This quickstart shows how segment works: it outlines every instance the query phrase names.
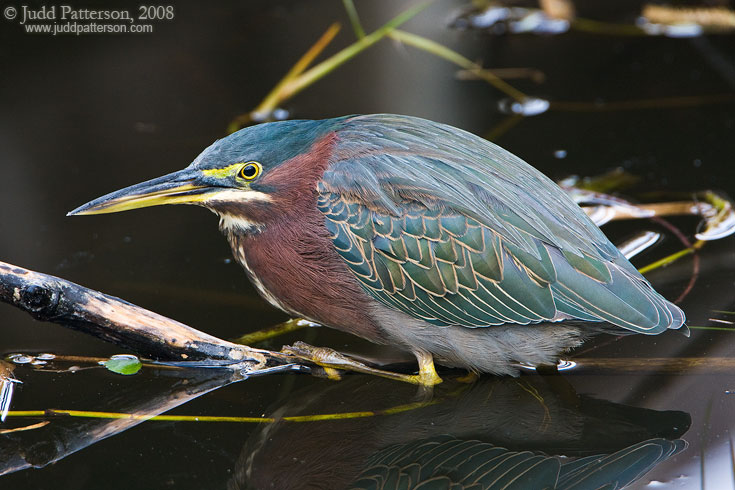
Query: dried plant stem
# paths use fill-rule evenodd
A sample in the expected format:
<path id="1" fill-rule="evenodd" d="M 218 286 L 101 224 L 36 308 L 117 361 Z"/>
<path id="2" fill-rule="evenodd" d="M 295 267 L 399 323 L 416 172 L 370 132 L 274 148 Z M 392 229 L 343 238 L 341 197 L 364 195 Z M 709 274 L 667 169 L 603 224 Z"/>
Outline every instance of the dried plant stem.
<path id="1" fill-rule="evenodd" d="M 648 4 L 643 6 L 642 12 L 642 16 L 653 23 L 670 25 L 675 24 L 697 24 L 704 27 L 725 29 L 726 28 L 735 28 L 735 11 L 722 7 L 678 7 Z"/>
<path id="2" fill-rule="evenodd" d="M 511 114 L 507 116 L 482 136 L 489 141 L 495 142 L 497 140 L 523 120 L 525 116 L 521 114 Z"/>
<path id="3" fill-rule="evenodd" d="M 262 112 L 269 112 L 276 107 L 280 99 L 280 95 L 284 86 L 303 73 L 315 59 L 337 35 L 341 28 L 340 23 L 333 23 L 320 38 L 297 62 L 256 108 L 253 112 L 259 113 Z"/>
<path id="4" fill-rule="evenodd" d="M 731 94 L 723 94 L 719 95 L 695 96 L 666 97 L 634 100 L 618 101 L 589 102 L 561 101 L 551 101 L 550 110 L 576 112 L 596 112 L 628 110 L 696 107 L 707 104 L 715 104 L 731 102 L 735 101 L 735 95 Z"/>
<path id="5" fill-rule="evenodd" d="M 491 73 L 504 80 L 515 79 L 529 79 L 536 83 L 543 83 L 546 77 L 544 72 L 538 69 L 528 67 L 514 68 L 492 68 Z M 460 80 L 477 80 L 481 78 L 477 76 L 477 70 L 473 69 L 464 69 L 458 71 L 456 74 L 456 78 Z M 486 69 L 482 69 L 482 71 L 490 71 Z"/>
<path id="6" fill-rule="evenodd" d="M 313 60 L 331 41 L 339 29 L 338 25 L 333 24 L 276 86 L 251 113 L 239 116 L 232 121 L 228 127 L 228 132 L 233 132 L 253 120 L 254 116 L 259 119 L 263 119 L 281 104 L 312 84 L 319 80 L 379 41 L 395 28 L 406 22 L 429 5 L 424 3 L 407 10 L 392 19 L 371 34 L 360 37 L 357 41 L 341 50 L 327 59 L 309 69 L 304 71 Z"/>
<path id="7" fill-rule="evenodd" d="M 228 127 L 228 133 L 232 133 L 252 121 L 254 115 L 258 116 L 264 114 L 268 114 L 274 110 L 282 100 L 281 93 L 284 85 L 294 78 L 300 75 L 326 47 L 334 38 L 338 33 L 341 27 L 338 23 L 333 23 L 325 32 L 293 66 L 283 78 L 273 88 L 252 112 L 238 116 L 232 121 Z"/>
<path id="8" fill-rule="evenodd" d="M 321 78 L 330 73 L 343 64 L 353 58 L 358 54 L 376 43 L 391 32 L 391 31 L 409 20 L 429 5 L 425 3 L 410 9 L 400 14 L 375 31 L 359 40 L 322 62 L 307 71 L 298 77 L 288 81 L 281 90 L 281 96 L 283 99 L 291 97 Z"/>
<path id="9" fill-rule="evenodd" d="M 400 14 L 375 31 L 366 35 L 361 24 L 352 0 L 342 0 L 356 35 L 357 41 L 308 70 L 306 69 L 334 38 L 339 30 L 339 24 L 333 24 L 311 48 L 307 51 L 283 78 L 268 94 L 254 110 L 249 113 L 238 116 L 228 125 L 228 132 L 231 133 L 254 121 L 263 121 L 281 104 L 373 45 L 385 37 L 390 37 L 397 41 L 425 51 L 455 64 L 463 69 L 465 73 L 485 81 L 515 100 L 521 102 L 527 99 L 527 95 L 506 82 L 496 74 L 450 49 L 432 40 L 396 29 L 401 25 L 413 17 L 426 7 L 428 3 L 419 5 Z M 516 77 L 518 72 L 514 69 L 512 73 Z"/>
<path id="10" fill-rule="evenodd" d="M 559 19 L 571 21 L 575 18 L 575 10 L 574 5 L 571 0 L 539 0 L 539 4 L 548 17 L 555 19 Z"/>

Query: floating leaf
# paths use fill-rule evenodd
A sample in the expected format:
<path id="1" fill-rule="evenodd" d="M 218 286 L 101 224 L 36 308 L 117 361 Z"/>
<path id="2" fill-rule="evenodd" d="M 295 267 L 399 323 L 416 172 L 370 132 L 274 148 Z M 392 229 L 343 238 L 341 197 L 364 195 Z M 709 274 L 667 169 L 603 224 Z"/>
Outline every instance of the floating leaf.
<path id="1" fill-rule="evenodd" d="M 124 354 L 122 355 L 114 355 L 109 360 L 100 362 L 105 368 L 115 373 L 123 375 L 132 375 L 137 373 L 141 369 L 142 365 L 139 359 L 133 355 Z"/>

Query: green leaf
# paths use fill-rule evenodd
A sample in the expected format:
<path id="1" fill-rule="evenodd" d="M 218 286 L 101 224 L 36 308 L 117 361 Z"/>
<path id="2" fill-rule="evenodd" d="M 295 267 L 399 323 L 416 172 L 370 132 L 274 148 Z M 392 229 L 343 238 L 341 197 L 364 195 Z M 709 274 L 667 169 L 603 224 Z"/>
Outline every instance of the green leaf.
<path id="1" fill-rule="evenodd" d="M 105 368 L 115 373 L 123 375 L 132 375 L 137 373 L 141 369 L 142 365 L 139 359 L 133 355 L 123 354 L 121 355 L 114 355 L 109 360 L 100 362 Z"/>

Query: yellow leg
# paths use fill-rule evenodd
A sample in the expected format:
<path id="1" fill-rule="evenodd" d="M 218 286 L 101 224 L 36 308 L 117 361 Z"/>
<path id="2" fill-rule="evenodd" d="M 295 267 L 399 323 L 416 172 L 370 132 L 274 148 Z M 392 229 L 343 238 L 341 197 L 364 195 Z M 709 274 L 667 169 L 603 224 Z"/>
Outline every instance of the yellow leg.
<path id="1" fill-rule="evenodd" d="M 419 372 L 417 376 L 415 376 L 416 380 L 415 383 L 422 386 L 433 386 L 442 382 L 442 380 L 436 372 L 432 355 L 422 351 L 414 352 L 417 359 L 419 367 Z"/>
<path id="2" fill-rule="evenodd" d="M 368 366 L 356 360 L 350 358 L 331 349 L 322 347 L 315 347 L 300 341 L 291 346 L 284 346 L 282 352 L 311 362 L 324 368 L 327 373 L 334 373 L 334 369 L 351 371 L 374 375 L 386 378 L 424 386 L 433 386 L 442 382 L 435 370 L 432 356 L 426 352 L 415 353 L 419 364 L 419 375 L 409 375 L 382 370 Z"/>

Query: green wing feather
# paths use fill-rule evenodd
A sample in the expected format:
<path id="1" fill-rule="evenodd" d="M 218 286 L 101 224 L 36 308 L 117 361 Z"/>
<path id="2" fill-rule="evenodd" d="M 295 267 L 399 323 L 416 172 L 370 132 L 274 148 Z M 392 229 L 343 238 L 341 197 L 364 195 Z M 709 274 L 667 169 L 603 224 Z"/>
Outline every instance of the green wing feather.
<path id="1" fill-rule="evenodd" d="M 660 296 L 565 193 L 546 177 L 504 149 L 455 128 L 408 116 L 375 115 L 350 118 L 337 130 L 338 143 L 329 168 L 318 185 L 320 208 L 336 249 L 366 290 L 382 303 L 437 325 L 479 327 L 509 323 L 525 324 L 574 318 L 591 321 L 605 321 L 633 331 L 654 334 L 669 328 L 679 328 L 684 322 L 683 312 Z"/>

